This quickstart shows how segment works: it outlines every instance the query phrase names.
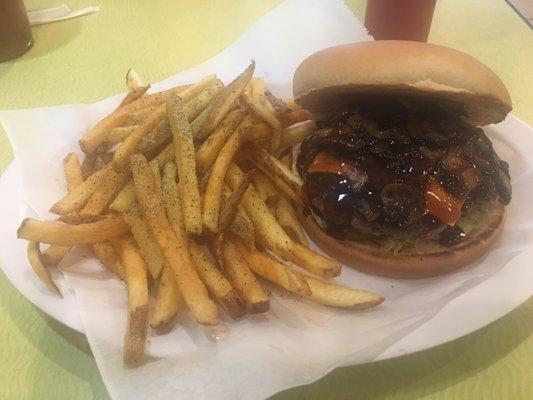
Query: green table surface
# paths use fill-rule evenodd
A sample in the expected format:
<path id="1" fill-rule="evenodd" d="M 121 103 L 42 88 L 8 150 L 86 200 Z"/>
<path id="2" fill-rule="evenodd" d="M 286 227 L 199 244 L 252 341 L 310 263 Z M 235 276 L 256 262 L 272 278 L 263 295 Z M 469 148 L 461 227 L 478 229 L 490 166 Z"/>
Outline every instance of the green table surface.
<path id="1" fill-rule="evenodd" d="M 155 82 L 212 57 L 241 35 L 250 25 L 280 2 L 255 0 L 187 1 L 69 0 L 70 8 L 99 4 L 101 12 L 81 18 L 33 28 L 36 43 L 31 51 L 19 59 L 0 65 L 0 109 L 15 109 L 76 102 L 91 102 L 124 90 L 123 77 L 128 67 L 135 67 L 146 81 Z M 483 329 L 452 342 L 415 354 L 365 365 L 337 369 L 316 383 L 277 394 L 274 399 L 529 399 L 533 398 L 533 346 L 532 333 L 533 298 L 510 313 Z M 0 272 L 0 399 L 107 399 L 108 395 L 85 337 L 40 312 L 13 287 L 4 275 Z M 533 125 L 533 33 L 503 0 L 438 0 L 429 41 L 454 47 L 472 54 L 495 70 L 506 84 L 513 98 L 515 115 Z M 0 136 L 0 171 L 5 168 L 13 155 L 3 132 Z M 56 5 L 58 1 L 44 0 L 28 1 L 27 8 L 33 10 Z M 348 5 L 360 19 L 364 19 L 365 2 L 349 0 Z"/>

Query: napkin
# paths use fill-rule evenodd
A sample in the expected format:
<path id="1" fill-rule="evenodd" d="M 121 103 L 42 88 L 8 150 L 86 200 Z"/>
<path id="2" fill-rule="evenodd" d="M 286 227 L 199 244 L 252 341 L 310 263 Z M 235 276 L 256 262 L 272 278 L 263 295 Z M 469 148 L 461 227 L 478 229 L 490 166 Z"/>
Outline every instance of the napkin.
<path id="1" fill-rule="evenodd" d="M 94 13 L 99 11 L 99 6 L 90 6 L 82 8 L 77 10 L 71 11 L 67 5 L 63 4 L 62 5 L 50 8 L 28 12 L 29 21 L 31 26 L 37 25 L 60 21 L 78 17 L 89 14 Z"/>
<path id="2" fill-rule="evenodd" d="M 511 116 L 503 123 L 486 129 L 499 154 L 510 163 L 515 195 L 509 208 L 505 234 L 488 256 L 471 266 L 443 277 L 410 281 L 373 277 L 345 267 L 338 282 L 383 294 L 387 300 L 376 309 L 360 312 L 333 309 L 317 305 L 265 284 L 272 293 L 270 312 L 233 321 L 223 315 L 220 327 L 207 328 L 197 325 L 184 311 L 172 332 L 164 335 L 151 334 L 145 363 L 137 368 L 125 367 L 122 362 L 123 339 L 126 322 L 127 299 L 124 285 L 79 250 L 68 255 L 62 268 L 67 282 L 61 289 L 74 291 L 82 323 L 103 379 L 112 399 L 262 399 L 287 388 L 312 382 L 338 366 L 351 365 L 374 360 L 394 345 L 420 329 L 448 306 L 458 300 L 466 301 L 467 306 L 482 309 L 504 303 L 514 295 L 524 300 L 532 291 L 532 275 L 526 258 L 514 258 L 533 246 L 533 209 L 529 206 L 533 188 L 533 145 L 529 128 Z M 292 76 L 297 66 L 305 57 L 322 48 L 333 45 L 370 39 L 364 28 L 340 0 L 289 0 L 268 13 L 227 49 L 212 59 L 153 86 L 157 90 L 194 81 L 207 74 L 216 73 L 226 82 L 236 76 L 254 58 L 257 65 L 256 75 L 265 77 L 268 86 L 278 97 L 292 96 Z M 22 177 L 23 214 L 49 219 L 47 207 L 65 191 L 60 160 L 69 151 L 77 151 L 77 140 L 92 125 L 117 105 L 121 95 L 90 105 L 69 105 L 29 110 L 0 112 L 0 120 L 9 136 Z M 510 274 L 514 277 L 513 286 L 500 287 L 478 303 L 471 293 Z M 11 247 L 15 250 L 25 245 L 19 241 Z"/>

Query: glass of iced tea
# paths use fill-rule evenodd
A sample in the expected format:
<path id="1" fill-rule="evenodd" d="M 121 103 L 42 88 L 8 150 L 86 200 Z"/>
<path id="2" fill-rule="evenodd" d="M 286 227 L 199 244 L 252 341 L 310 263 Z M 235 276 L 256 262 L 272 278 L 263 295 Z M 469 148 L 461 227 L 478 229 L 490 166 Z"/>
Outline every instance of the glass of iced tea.
<path id="1" fill-rule="evenodd" d="M 0 62 L 15 58 L 27 52 L 33 45 L 33 38 L 30 27 L 27 13 L 24 4 L 22 0 L 0 0 Z"/>
<path id="2" fill-rule="evenodd" d="M 368 0 L 366 10 L 365 21 L 365 25 L 375 40 L 400 40 L 427 41 L 434 11 L 436 0 Z"/>

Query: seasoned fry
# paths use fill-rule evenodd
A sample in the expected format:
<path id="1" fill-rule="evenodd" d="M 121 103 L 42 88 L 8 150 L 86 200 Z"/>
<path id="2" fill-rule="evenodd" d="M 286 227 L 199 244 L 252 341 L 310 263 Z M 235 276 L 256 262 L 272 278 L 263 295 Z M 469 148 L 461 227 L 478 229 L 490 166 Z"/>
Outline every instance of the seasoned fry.
<path id="1" fill-rule="evenodd" d="M 229 231 L 233 234 L 250 249 L 255 249 L 255 236 L 253 224 L 240 204 L 237 208 L 235 217 L 229 227 Z M 233 194 L 226 184 L 223 189 L 224 206 L 221 212 L 221 221 L 224 221 L 227 217 L 222 215 L 226 214 L 225 208 L 231 206 L 226 206 L 229 202 Z"/>
<path id="2" fill-rule="evenodd" d="M 83 179 L 85 180 L 94 173 L 94 169 L 96 160 L 98 154 L 95 152 L 91 154 L 85 154 L 85 156 L 82 162 L 81 167 Z"/>
<path id="3" fill-rule="evenodd" d="M 375 307 L 384 301 L 383 297 L 374 293 L 350 288 L 331 282 L 326 281 L 312 276 L 304 276 L 311 290 L 311 295 L 303 295 L 308 298 L 318 303 L 333 307 L 357 310 Z M 297 274 L 300 272 L 293 271 Z"/>
<path id="4" fill-rule="evenodd" d="M 106 178 L 98 187 L 94 192 L 84 207 L 80 212 L 81 215 L 98 215 L 104 212 L 110 203 L 121 189 L 129 178 L 129 174 L 122 172 L 117 172 L 113 170 L 110 170 Z"/>
<path id="5" fill-rule="evenodd" d="M 259 313 L 266 312 L 269 308 L 269 298 L 250 269 L 248 263 L 243 257 L 240 252 L 232 241 L 228 240 L 224 243 L 223 249 L 224 265 L 224 270 L 231 283 L 242 299 L 244 299 L 247 308 L 250 313 Z"/>
<path id="6" fill-rule="evenodd" d="M 186 117 L 181 99 L 176 96 L 171 96 L 167 103 L 167 112 L 171 129 L 172 130 L 176 161 L 178 168 L 179 181 L 178 185 L 179 189 L 186 232 L 196 234 L 201 234 L 202 227 L 201 201 L 196 174 L 195 151 L 191 129 Z"/>
<path id="7" fill-rule="evenodd" d="M 37 276 L 48 288 L 52 292 L 62 297 L 61 293 L 54 282 L 48 269 L 43 264 L 41 260 L 40 253 L 39 243 L 34 241 L 29 241 L 27 248 L 27 256 L 31 266 L 33 270 Z"/>
<path id="8" fill-rule="evenodd" d="M 138 73 L 132 68 L 131 68 L 127 71 L 125 79 L 127 88 L 130 93 L 133 92 L 140 87 L 144 86 L 144 85 Z"/>
<path id="9" fill-rule="evenodd" d="M 194 138 L 197 139 L 202 139 L 206 136 L 207 136 L 202 129 L 202 127 L 207 119 L 209 115 L 212 105 L 208 105 L 191 123 L 191 130 Z"/>
<path id="10" fill-rule="evenodd" d="M 239 109 L 227 113 L 227 115 L 217 128 L 206 140 L 197 151 L 196 158 L 197 165 L 200 171 L 205 172 L 213 164 L 216 159 L 218 154 L 231 134 L 233 133 L 244 117 L 244 112 Z"/>
<path id="11" fill-rule="evenodd" d="M 140 254 L 134 244 L 125 238 L 116 242 L 119 249 L 124 268 L 127 292 L 128 292 L 128 318 L 125 339 L 123 356 L 124 362 L 128 365 L 135 365 L 139 364 L 143 356 L 147 338 L 148 320 L 148 298 L 148 286 L 146 270 L 146 266 Z"/>
<path id="12" fill-rule="evenodd" d="M 297 265 L 320 277 L 327 279 L 340 275 L 341 269 L 341 264 L 334 260 L 321 255 L 315 252 L 307 247 L 300 244 L 294 243 L 292 257 L 284 258 L 288 261 L 292 261 Z"/>
<path id="13" fill-rule="evenodd" d="M 271 258 L 263 254 L 256 250 L 251 251 L 242 245 L 238 245 L 239 250 L 247 261 L 250 268 L 253 272 L 261 277 L 282 287 L 294 293 L 301 295 L 311 295 L 311 290 L 305 278 L 302 274 L 295 273 L 292 269 L 285 265 L 275 261 Z"/>
<path id="14" fill-rule="evenodd" d="M 272 129 L 272 138 L 270 151 L 275 154 L 281 145 L 282 128 L 283 128 L 281 123 L 277 117 L 275 112 L 263 95 L 256 97 L 241 96 L 253 114 L 266 122 Z"/>
<path id="15" fill-rule="evenodd" d="M 130 91 L 124 98 L 121 102 L 118 107 L 119 108 L 123 107 L 129 104 L 143 96 L 150 88 L 151 86 L 150 84 L 146 84 L 148 85 L 140 86 Z"/>
<path id="16" fill-rule="evenodd" d="M 295 124 L 304 121 L 311 119 L 311 113 L 307 110 L 299 108 L 287 113 L 280 115 L 280 120 L 284 128 Z"/>
<path id="17" fill-rule="evenodd" d="M 70 153 L 63 159 L 63 166 L 68 190 L 70 191 L 83 182 L 83 175 L 79 160 L 75 153 Z M 66 256 L 71 249 L 70 247 L 51 245 L 41 254 L 41 258 L 45 264 L 55 266 Z"/>
<path id="18" fill-rule="evenodd" d="M 165 206 L 169 221 L 179 241 L 186 244 L 188 240 L 184 225 L 184 222 L 182 214 L 179 190 L 176 182 L 177 172 L 176 166 L 173 162 L 169 162 L 165 165 L 162 180 L 162 199 Z"/>
<path id="19" fill-rule="evenodd" d="M 181 98 L 182 102 L 186 103 L 196 97 L 205 89 L 218 83 L 219 81 L 216 75 L 210 75 L 203 78 L 197 83 L 188 87 L 182 91 L 177 91 L 173 94 L 179 94 L 180 98 Z"/>
<path id="20" fill-rule="evenodd" d="M 182 301 L 174 275 L 171 269 L 165 266 L 162 272 L 160 281 L 150 320 L 150 326 L 155 329 L 164 330 L 170 330 L 173 321 L 179 310 L 181 301 Z"/>
<path id="21" fill-rule="evenodd" d="M 127 169 L 130 156 L 136 152 L 140 141 L 144 137 L 164 119 L 167 113 L 166 106 L 163 104 L 158 107 L 152 114 L 140 124 L 136 130 L 132 132 L 114 153 L 113 158 L 113 167 L 118 171 L 123 171 Z"/>
<path id="22" fill-rule="evenodd" d="M 257 146 L 252 145 L 249 154 L 250 159 L 269 176 L 273 175 L 278 177 L 280 179 L 295 192 L 299 193 L 303 184 L 299 176 L 296 175 L 280 161 L 265 150 Z"/>
<path id="23" fill-rule="evenodd" d="M 269 206 L 273 206 L 279 198 L 280 194 L 276 189 L 270 180 L 263 172 L 259 170 L 254 175 L 253 180 L 254 186 L 262 200 Z"/>
<path id="24" fill-rule="evenodd" d="M 214 264 L 209 259 L 205 253 L 195 241 L 191 239 L 190 246 L 191 256 L 199 276 L 206 285 L 213 297 L 217 299 L 231 317 L 235 319 L 240 317 L 246 313 L 246 308 L 242 300 L 229 282 Z"/>
<path id="25" fill-rule="evenodd" d="M 175 275 L 179 290 L 192 314 L 199 323 L 207 325 L 218 325 L 218 316 L 216 306 L 208 296 L 206 287 L 200 279 L 193 265 L 190 255 L 186 246 L 179 242 L 169 222 L 161 199 L 157 194 L 152 173 L 145 157 L 137 154 L 131 157 L 131 166 L 138 200 L 144 217 L 165 257 L 167 263 L 172 269 Z"/>
<path id="26" fill-rule="evenodd" d="M 267 91 L 264 93 L 269 102 L 276 111 L 279 114 L 283 114 L 291 111 L 291 110 L 287 104 L 282 100 L 274 96 L 270 91 Z"/>
<path id="27" fill-rule="evenodd" d="M 65 215 L 73 211 L 77 211 L 83 207 L 92 195 L 101 184 L 106 181 L 113 172 L 111 165 L 110 165 L 88 177 L 84 182 L 80 184 L 70 191 L 60 200 L 51 207 L 50 212 L 61 215 Z"/>
<path id="28" fill-rule="evenodd" d="M 288 254 L 292 253 L 292 241 L 284 231 L 270 211 L 253 186 L 250 186 L 244 194 L 242 203 L 248 215 L 252 221 L 257 238 L 262 238 L 262 241 L 266 247 L 277 254 Z M 243 179 L 244 175 L 236 165 L 232 163 L 228 170 L 227 178 L 230 185 L 235 190 L 239 182 Z"/>
<path id="29" fill-rule="evenodd" d="M 68 254 L 71 249 L 71 246 L 66 246 L 50 245 L 41 255 L 41 259 L 46 265 L 55 266 Z"/>
<path id="30" fill-rule="evenodd" d="M 227 169 L 242 143 L 241 135 L 239 130 L 230 136 L 221 151 L 213 166 L 205 192 L 202 212 L 203 224 L 208 230 L 214 233 L 218 232 L 219 228 L 220 201 L 221 201 L 222 190 Z"/>
<path id="31" fill-rule="evenodd" d="M 268 174 L 269 178 L 274 185 L 281 193 L 293 202 L 296 206 L 302 206 L 302 200 L 299 193 L 290 188 L 280 176 L 273 174 Z M 264 170 L 258 169 L 262 172 Z"/>
<path id="32" fill-rule="evenodd" d="M 282 227 L 289 236 L 290 238 L 303 245 L 307 247 L 308 242 L 294 209 L 288 200 L 284 196 L 280 196 L 277 201 L 276 206 L 276 215 L 279 222 Z"/>
<path id="33" fill-rule="evenodd" d="M 110 205 L 109 208 L 114 211 L 121 213 L 127 211 L 136 200 L 134 185 L 132 181 L 129 181 L 125 186 L 118 194 L 115 199 Z M 153 168 L 156 163 L 159 165 L 165 165 L 168 161 L 173 160 L 175 155 L 174 148 L 173 144 L 170 144 L 164 148 L 155 158 L 151 160 L 149 164 Z"/>
<path id="34" fill-rule="evenodd" d="M 108 143 L 115 144 L 122 142 L 139 126 L 137 125 L 127 125 L 129 126 L 117 127 L 112 129 L 109 133 L 106 138 L 106 142 Z"/>
<path id="35" fill-rule="evenodd" d="M 83 182 L 83 175 L 80 163 L 78 158 L 75 153 L 70 153 L 63 159 L 63 167 L 68 190 L 69 191 Z"/>
<path id="36" fill-rule="evenodd" d="M 165 118 L 160 122 L 144 137 L 140 141 L 138 146 L 137 151 L 141 153 L 145 153 L 160 146 L 161 145 L 171 138 L 172 134 L 171 133 L 169 124 L 168 119 Z"/>
<path id="37" fill-rule="evenodd" d="M 78 244 L 85 244 L 101 242 L 125 234 L 129 231 L 127 224 L 120 217 L 104 218 L 99 221 L 91 223 L 84 223 L 77 225 L 71 225 L 56 221 L 43 221 L 27 218 L 23 220 L 17 232 L 17 237 L 21 239 L 64 246 L 72 246 Z"/>
<path id="38" fill-rule="evenodd" d="M 217 95 L 206 121 L 202 127 L 202 129 L 206 134 L 211 132 L 223 119 L 230 110 L 235 102 L 239 97 L 252 77 L 255 67 L 255 63 L 253 60 L 250 65 L 246 70 L 227 86 Z"/>
<path id="39" fill-rule="evenodd" d="M 119 256 L 116 252 L 113 246 L 110 242 L 106 241 L 106 242 L 95 243 L 90 246 L 91 250 L 96 257 L 102 264 L 105 267 L 116 276 L 124 280 L 125 278 L 124 268 L 121 261 Z"/>
<path id="40" fill-rule="evenodd" d="M 137 244 L 146 263 L 151 276 L 156 280 L 159 276 L 164 264 L 164 256 L 155 239 L 146 222 L 143 220 L 138 206 L 134 203 L 123 215 L 124 220 L 128 225 L 131 232 Z"/>
<path id="41" fill-rule="evenodd" d="M 144 108 L 163 103 L 171 92 L 165 91 L 150 95 L 146 95 L 125 106 L 118 109 L 100 121 L 85 134 L 79 142 L 80 148 L 86 153 L 93 153 L 106 139 L 107 135 L 111 129 L 128 124 L 133 124 L 131 116 L 134 113 Z"/>
<path id="42" fill-rule="evenodd" d="M 189 100 L 185 100 L 180 96 L 185 104 L 185 114 L 189 122 L 191 122 L 200 115 L 202 111 L 212 103 L 215 99 L 217 94 L 222 90 L 223 86 L 221 81 L 217 80 L 214 84 L 209 86 L 204 89 L 195 97 Z"/>
<path id="43" fill-rule="evenodd" d="M 255 172 L 256 171 L 252 170 L 246 173 L 243 178 L 238 185 L 235 191 L 226 198 L 220 214 L 220 231 L 224 231 L 228 229 L 236 218 L 239 208 L 239 206 L 242 201 L 244 194 L 250 185 Z M 221 191 L 223 193 L 223 187 Z"/>
<path id="44" fill-rule="evenodd" d="M 257 144 L 261 144 L 269 140 L 271 140 L 272 136 L 272 129 L 267 123 L 263 122 L 255 122 L 246 133 L 245 138 L 246 140 Z"/>

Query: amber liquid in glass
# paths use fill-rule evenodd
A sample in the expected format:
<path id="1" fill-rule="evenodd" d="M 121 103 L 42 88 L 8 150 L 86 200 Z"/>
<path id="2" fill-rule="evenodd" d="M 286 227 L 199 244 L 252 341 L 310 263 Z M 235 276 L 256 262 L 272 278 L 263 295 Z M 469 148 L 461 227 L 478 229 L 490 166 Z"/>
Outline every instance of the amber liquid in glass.
<path id="1" fill-rule="evenodd" d="M 26 10 L 22 0 L 0 0 L 0 62 L 5 61 L 20 56 L 29 50 L 33 44 L 33 39 Z"/>

